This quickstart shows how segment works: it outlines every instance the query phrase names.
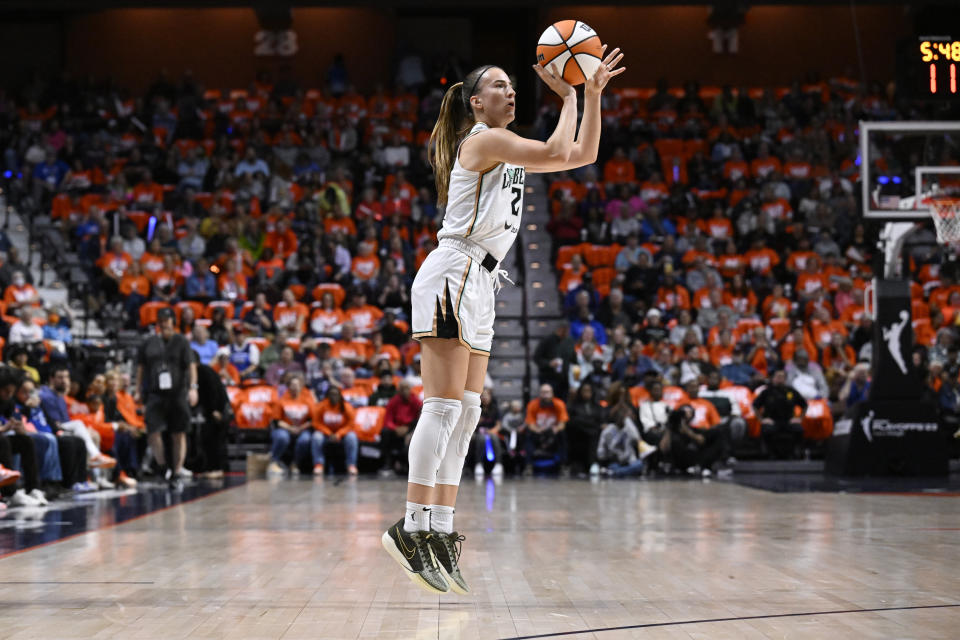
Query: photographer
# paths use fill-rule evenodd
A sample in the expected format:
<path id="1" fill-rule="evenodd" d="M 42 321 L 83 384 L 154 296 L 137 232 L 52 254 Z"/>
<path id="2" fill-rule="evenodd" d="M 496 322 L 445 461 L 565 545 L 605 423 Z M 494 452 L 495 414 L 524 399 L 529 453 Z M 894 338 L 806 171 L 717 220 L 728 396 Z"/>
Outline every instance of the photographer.
<path id="1" fill-rule="evenodd" d="M 658 447 L 665 459 L 678 469 L 685 469 L 689 473 L 700 473 L 705 477 L 712 474 L 712 468 L 722 460 L 724 452 L 729 446 L 729 430 L 719 428 L 703 429 L 694 428 L 692 424 L 696 417 L 696 410 L 690 405 L 683 405 L 670 414 L 666 432 Z"/>

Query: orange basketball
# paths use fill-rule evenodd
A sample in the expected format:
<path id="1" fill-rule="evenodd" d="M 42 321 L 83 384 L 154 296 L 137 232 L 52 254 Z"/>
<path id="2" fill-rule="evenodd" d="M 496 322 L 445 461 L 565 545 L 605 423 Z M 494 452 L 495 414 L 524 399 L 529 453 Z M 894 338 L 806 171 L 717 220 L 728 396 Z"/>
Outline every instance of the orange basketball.
<path id="1" fill-rule="evenodd" d="M 601 62 L 602 47 L 599 37 L 591 27 L 579 20 L 561 20 L 548 27 L 539 38 L 537 50 L 537 61 L 542 66 L 553 65 L 554 72 L 563 77 L 565 81 L 574 86 L 582 84 L 592 76 Z"/>

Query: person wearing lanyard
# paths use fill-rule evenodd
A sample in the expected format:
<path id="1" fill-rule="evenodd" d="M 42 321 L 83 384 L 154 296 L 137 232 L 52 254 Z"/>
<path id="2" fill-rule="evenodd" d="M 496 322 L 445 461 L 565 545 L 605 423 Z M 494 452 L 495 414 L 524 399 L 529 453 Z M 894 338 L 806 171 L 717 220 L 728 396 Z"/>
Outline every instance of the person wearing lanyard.
<path id="1" fill-rule="evenodd" d="M 190 407 L 196 405 L 198 400 L 197 368 L 194 355 L 186 338 L 175 332 L 173 311 L 167 307 L 159 311 L 157 318 L 159 334 L 148 337 L 141 347 L 138 358 L 136 392 L 145 408 L 144 415 L 149 444 L 165 478 L 174 490 L 181 487 L 180 478 L 186 453 L 186 431 L 191 418 Z M 172 450 L 169 459 L 164 455 L 163 432 L 171 433 Z"/>

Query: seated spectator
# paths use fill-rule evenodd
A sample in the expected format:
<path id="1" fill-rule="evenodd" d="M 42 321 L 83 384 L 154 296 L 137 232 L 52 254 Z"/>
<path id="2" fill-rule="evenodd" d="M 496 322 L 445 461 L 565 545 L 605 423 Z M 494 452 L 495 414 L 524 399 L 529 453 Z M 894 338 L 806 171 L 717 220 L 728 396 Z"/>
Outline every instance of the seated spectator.
<path id="1" fill-rule="evenodd" d="M 12 368 L 23 372 L 25 379 L 31 380 L 35 383 L 40 383 L 39 371 L 28 364 L 29 353 L 27 347 L 21 343 L 12 343 L 8 351 L 9 362 L 8 365 Z"/>
<path id="2" fill-rule="evenodd" d="M 465 462 L 465 466 L 473 465 L 475 478 L 481 478 L 485 475 L 487 468 L 492 465 L 491 474 L 495 477 L 502 477 L 504 470 L 503 462 L 504 458 L 504 444 L 501 438 L 500 410 L 490 388 L 486 387 L 480 395 L 480 403 L 481 415 L 476 430 L 471 438 L 470 447 Z"/>
<path id="3" fill-rule="evenodd" d="M 761 421 L 761 433 L 768 452 L 775 457 L 788 458 L 795 455 L 803 434 L 801 417 L 795 412 L 798 408 L 802 411 L 806 409 L 807 404 L 802 395 L 795 389 L 787 384 L 787 375 L 783 369 L 777 369 L 772 375 L 771 384 L 762 390 L 754 400 L 754 406 Z"/>
<path id="4" fill-rule="evenodd" d="M 531 400 L 527 407 L 526 420 L 521 431 L 525 461 L 524 475 L 532 475 L 535 459 L 550 459 L 555 464 L 566 464 L 566 447 L 565 428 L 569 418 L 565 403 L 554 395 L 550 384 L 542 384 L 537 398 Z"/>
<path id="5" fill-rule="evenodd" d="M 206 327 L 202 325 L 197 325 L 192 332 L 192 337 L 190 343 L 191 348 L 197 353 L 200 363 L 207 365 L 211 363 L 219 348 L 216 342 L 210 339 L 208 331 Z"/>
<path id="6" fill-rule="evenodd" d="M 268 367 L 264 376 L 264 380 L 268 385 L 276 387 L 281 386 L 286 378 L 291 375 L 303 375 L 304 371 L 303 366 L 294 359 L 294 351 L 292 347 L 285 345 L 280 352 L 280 358 Z"/>
<path id="7" fill-rule="evenodd" d="M 604 466 L 610 475 L 617 477 L 623 477 L 642 474 L 644 466 L 644 461 L 639 455 L 644 444 L 641 438 L 639 430 L 629 412 L 618 406 L 611 414 L 609 420 L 605 423 L 599 436 L 599 442 L 597 448 L 597 458 Z"/>
<path id="8" fill-rule="evenodd" d="M 340 390 L 342 395 L 347 402 L 354 407 L 360 407 L 367 406 L 369 399 L 369 388 L 365 386 L 356 385 L 356 375 L 354 371 L 348 367 L 344 367 L 340 372 Z"/>
<path id="9" fill-rule="evenodd" d="M 730 438 L 733 443 L 740 442 L 746 433 L 746 426 L 737 397 L 721 388 L 722 376 L 718 370 L 714 369 L 706 375 L 706 384 L 697 390 L 697 397 L 710 402 L 718 414 L 719 424 L 730 430 Z"/>
<path id="10" fill-rule="evenodd" d="M 829 388 L 820 365 L 811 362 L 806 349 L 798 349 L 795 353 L 792 361 L 787 362 L 785 368 L 787 384 L 795 389 L 807 400 L 829 397 Z"/>
<path id="11" fill-rule="evenodd" d="M 243 315 L 243 328 L 253 336 L 260 336 L 269 335 L 275 333 L 277 329 L 273 316 L 270 312 L 265 293 L 258 293 L 255 297 L 253 306 Z"/>
<path id="12" fill-rule="evenodd" d="M 334 342 L 331 348 L 331 357 L 341 360 L 346 366 L 353 367 L 364 366 L 371 355 L 371 345 L 367 339 L 356 336 L 353 323 L 348 321 L 342 324 L 340 338 Z"/>
<path id="13" fill-rule="evenodd" d="M 37 324 L 33 322 L 35 313 L 32 306 L 22 306 L 17 315 L 18 319 L 10 328 L 7 340 L 8 344 L 34 344 L 42 342 L 43 338 L 42 328 Z"/>
<path id="14" fill-rule="evenodd" d="M 322 435 L 321 444 L 335 445 L 342 449 L 345 455 L 346 465 L 348 475 L 358 475 L 357 460 L 359 444 L 355 430 L 355 410 L 337 387 L 330 387 L 325 398 L 314 407 L 313 422 L 314 426 Z M 321 475 L 325 462 L 323 447 L 321 445 L 319 462 Z"/>
<path id="15" fill-rule="evenodd" d="M 241 380 L 247 380 L 260 377 L 260 352 L 258 347 L 251 342 L 246 340 L 242 331 L 238 330 L 231 331 L 230 343 L 228 347 L 230 352 L 230 362 L 236 369 L 239 373 Z"/>
<path id="16" fill-rule="evenodd" d="M 324 467 L 324 459 L 322 450 L 325 432 L 316 425 L 316 402 L 311 392 L 305 388 L 302 376 L 295 374 L 290 377 L 287 389 L 277 403 L 274 427 L 271 431 L 271 461 L 267 468 L 269 473 L 282 474 L 284 461 L 289 459 L 291 445 L 293 445 L 291 468 L 307 472 L 311 469 L 314 475 L 323 475 Z"/>
<path id="17" fill-rule="evenodd" d="M 839 392 L 838 398 L 844 409 L 849 409 L 853 407 L 858 403 L 866 401 L 869 397 L 871 384 L 870 377 L 870 368 L 868 364 L 864 363 L 858 363 L 852 368 Z"/>
<path id="18" fill-rule="evenodd" d="M 311 316 L 309 325 L 310 331 L 314 336 L 329 336 L 334 335 L 340 331 L 341 326 L 346 320 L 346 315 L 336 306 L 334 295 L 328 291 L 323 294 L 320 304 L 313 312 Z"/>
<path id="19" fill-rule="evenodd" d="M 219 347 L 214 358 L 210 363 L 210 367 L 217 373 L 225 386 L 239 386 L 241 381 L 240 373 L 230 360 L 231 352 L 230 347 Z"/>
<path id="20" fill-rule="evenodd" d="M 294 293 L 289 287 L 283 291 L 281 303 L 280 301 L 274 308 L 274 312 L 273 317 L 275 325 L 278 330 L 285 330 L 297 336 L 301 335 L 305 332 L 307 317 L 309 313 L 308 307 L 304 304 L 297 301 Z M 260 326 L 262 329 L 262 322 Z"/>
<path id="21" fill-rule="evenodd" d="M 411 437 L 422 408 L 422 403 L 418 397 L 412 393 L 412 388 L 409 382 L 402 379 L 399 384 L 397 393 L 387 402 L 383 428 L 381 432 L 381 451 L 384 460 L 383 475 L 402 475 L 406 473 L 407 454 Z"/>
<path id="22" fill-rule="evenodd" d="M 361 289 L 354 293 L 352 304 L 345 311 L 346 320 L 350 323 L 359 335 L 369 335 L 380 327 L 384 315 L 383 311 L 376 307 L 367 303 L 367 298 Z"/>
<path id="23" fill-rule="evenodd" d="M 41 302 L 39 294 L 32 284 L 28 283 L 23 271 L 13 271 L 10 285 L 4 290 L 3 301 L 8 312 L 17 310 L 25 306 L 40 306 Z"/>

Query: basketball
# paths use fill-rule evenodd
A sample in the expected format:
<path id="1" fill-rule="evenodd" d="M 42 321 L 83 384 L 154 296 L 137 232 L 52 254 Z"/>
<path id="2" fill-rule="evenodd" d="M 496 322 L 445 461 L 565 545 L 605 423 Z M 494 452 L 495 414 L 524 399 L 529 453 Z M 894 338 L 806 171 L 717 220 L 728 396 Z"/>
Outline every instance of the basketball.
<path id="1" fill-rule="evenodd" d="M 593 75 L 601 61 L 602 47 L 599 36 L 589 25 L 577 20 L 563 20 L 554 23 L 543 32 L 539 39 L 537 49 L 537 61 L 542 66 L 553 65 L 555 72 L 561 75 L 565 81 L 574 86 L 582 84 Z"/>

